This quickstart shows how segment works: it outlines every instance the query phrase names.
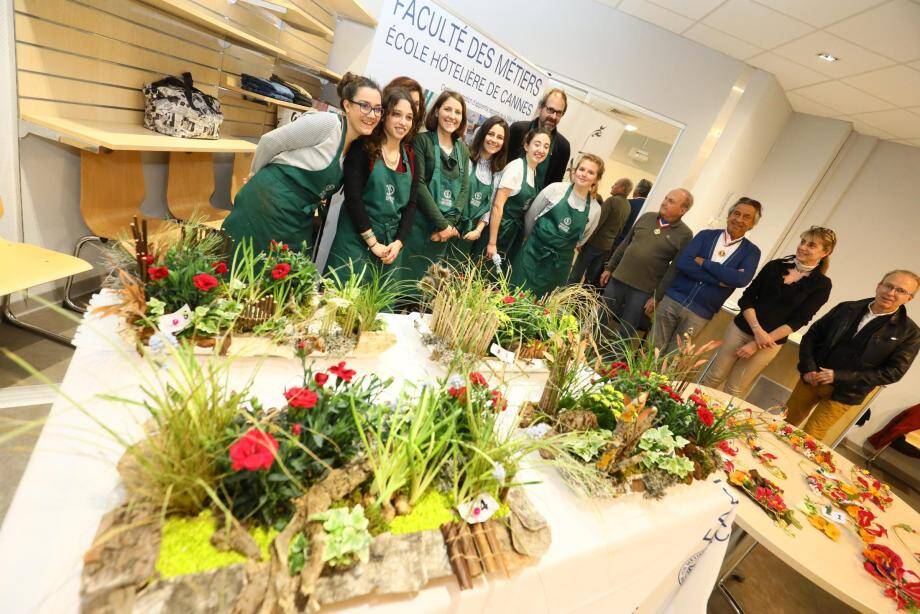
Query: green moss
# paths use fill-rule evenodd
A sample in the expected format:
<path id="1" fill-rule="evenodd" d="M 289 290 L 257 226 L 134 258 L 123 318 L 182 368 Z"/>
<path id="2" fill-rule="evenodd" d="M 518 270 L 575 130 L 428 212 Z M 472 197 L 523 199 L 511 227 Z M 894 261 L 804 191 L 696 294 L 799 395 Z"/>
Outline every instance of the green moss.
<path id="1" fill-rule="evenodd" d="M 216 522 L 209 510 L 205 510 L 195 517 L 174 516 L 167 519 L 162 529 L 161 544 L 156 569 L 163 578 L 206 571 L 245 562 L 245 557 L 233 551 L 220 551 L 211 544 L 210 539 L 216 528 Z M 256 527 L 249 530 L 258 545 L 264 558 L 269 557 L 268 549 L 272 541 L 278 533 L 276 530 Z"/>
<path id="2" fill-rule="evenodd" d="M 405 534 L 440 528 L 441 524 L 457 520 L 458 516 L 451 510 L 450 499 L 445 495 L 435 491 L 429 491 L 419 501 L 408 515 L 395 517 L 390 524 L 390 531 L 394 534 Z"/>

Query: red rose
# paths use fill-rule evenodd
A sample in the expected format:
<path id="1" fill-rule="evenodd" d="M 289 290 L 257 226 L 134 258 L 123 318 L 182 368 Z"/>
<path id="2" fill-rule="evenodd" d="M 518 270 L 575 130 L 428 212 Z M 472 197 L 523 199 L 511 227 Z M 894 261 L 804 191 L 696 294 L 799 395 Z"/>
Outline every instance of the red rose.
<path id="1" fill-rule="evenodd" d="M 314 381 L 319 387 L 323 387 L 329 378 L 328 374 L 323 372 L 319 372 L 314 375 Z"/>
<path id="2" fill-rule="evenodd" d="M 281 251 L 286 251 L 290 248 L 286 244 L 273 240 L 271 240 L 270 245 L 270 249 L 273 249 Z"/>
<path id="3" fill-rule="evenodd" d="M 286 263 L 279 263 L 273 268 L 271 272 L 271 276 L 276 280 L 280 280 L 285 278 L 290 273 L 291 269 L 291 265 Z"/>
<path id="4" fill-rule="evenodd" d="M 144 257 L 144 261 L 148 266 L 153 264 L 155 260 L 153 255 L 151 254 L 146 254 Z"/>
<path id="5" fill-rule="evenodd" d="M 228 268 L 226 264 L 223 261 L 213 262 L 211 266 L 213 273 L 217 275 L 223 274 L 227 272 Z"/>
<path id="6" fill-rule="evenodd" d="M 297 408 L 309 409 L 316 406 L 318 399 L 317 394 L 308 388 L 298 387 L 294 387 L 285 391 L 284 395 L 288 402 L 289 406 Z"/>
<path id="7" fill-rule="evenodd" d="M 471 372 L 469 375 L 469 379 L 472 384 L 484 387 L 488 385 L 486 380 L 482 374 L 478 372 Z"/>
<path id="8" fill-rule="evenodd" d="M 505 296 L 501 301 L 505 304 L 513 304 L 516 300 L 514 297 L 509 295 L 510 296 Z"/>
<path id="9" fill-rule="evenodd" d="M 491 393 L 491 403 L 492 408 L 498 411 L 503 411 L 507 409 L 507 400 L 503 396 L 500 391 L 494 389 Z"/>
<path id="10" fill-rule="evenodd" d="M 292 427 L 292 431 L 295 436 L 299 436 L 302 432 L 302 428 L 301 424 L 297 423 L 295 423 Z"/>
<path id="11" fill-rule="evenodd" d="M 818 447 L 816 442 L 812 439 L 811 438 L 807 438 L 804 442 L 804 446 L 809 450 L 813 452 L 817 450 Z"/>
<path id="12" fill-rule="evenodd" d="M 169 272 L 168 268 L 164 266 L 159 267 L 148 267 L 148 273 L 149 279 L 154 281 L 166 278 Z"/>
<path id="13" fill-rule="evenodd" d="M 714 421 L 714 414 L 709 410 L 701 406 L 697 406 L 697 415 L 699 419 L 704 425 L 708 427 L 713 425 Z"/>
<path id="14" fill-rule="evenodd" d="M 448 394 L 454 398 L 459 400 L 466 395 L 467 389 L 464 385 L 463 387 L 450 387 L 448 390 Z"/>
<path id="15" fill-rule="evenodd" d="M 211 275 L 202 273 L 194 276 L 192 281 L 197 289 L 203 292 L 207 292 L 218 286 L 218 280 Z"/>
<path id="16" fill-rule="evenodd" d="M 233 471 L 240 471 L 244 469 L 248 471 L 254 471 L 271 468 L 275 458 L 279 445 L 276 439 L 271 435 L 253 427 L 243 435 L 240 439 L 230 446 L 229 451 Z"/>
<path id="17" fill-rule="evenodd" d="M 350 382 L 356 373 L 356 371 L 345 367 L 346 363 L 343 361 L 328 369 L 329 373 L 336 375 L 340 379 L 346 382 Z"/>

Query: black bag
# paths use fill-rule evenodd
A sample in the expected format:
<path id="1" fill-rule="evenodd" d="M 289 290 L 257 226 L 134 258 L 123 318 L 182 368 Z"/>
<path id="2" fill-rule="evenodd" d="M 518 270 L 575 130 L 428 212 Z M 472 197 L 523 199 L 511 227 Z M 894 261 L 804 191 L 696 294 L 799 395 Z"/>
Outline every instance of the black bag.
<path id="1" fill-rule="evenodd" d="M 218 139 L 220 126 L 223 120 L 219 100 L 194 88 L 191 73 L 185 72 L 182 79 L 171 76 L 144 86 L 143 91 L 145 102 L 144 124 L 146 128 L 166 135 L 187 138 Z"/>

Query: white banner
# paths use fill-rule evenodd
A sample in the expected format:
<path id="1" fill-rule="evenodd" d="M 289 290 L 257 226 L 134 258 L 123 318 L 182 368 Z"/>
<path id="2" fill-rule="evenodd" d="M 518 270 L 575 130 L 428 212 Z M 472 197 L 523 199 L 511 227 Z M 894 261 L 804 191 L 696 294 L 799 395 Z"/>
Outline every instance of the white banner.
<path id="1" fill-rule="evenodd" d="M 537 67 L 518 56 L 467 23 L 461 18 L 430 0 L 383 0 L 366 73 L 383 86 L 393 78 L 402 75 L 412 77 L 435 96 L 445 89 L 455 90 L 465 97 L 469 113 L 468 123 L 473 127 L 492 115 L 499 115 L 510 121 L 534 118 L 539 99 L 547 81 L 547 75 Z"/>

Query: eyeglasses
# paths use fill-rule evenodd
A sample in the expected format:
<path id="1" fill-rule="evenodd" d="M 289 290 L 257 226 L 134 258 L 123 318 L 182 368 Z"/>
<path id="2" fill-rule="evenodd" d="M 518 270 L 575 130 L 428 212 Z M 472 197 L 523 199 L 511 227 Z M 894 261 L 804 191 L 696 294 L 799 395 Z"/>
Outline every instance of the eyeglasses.
<path id="1" fill-rule="evenodd" d="M 382 116 L 384 109 L 382 105 L 373 105 L 365 101 L 359 101 L 351 99 L 349 101 L 358 106 L 360 110 L 363 115 L 371 115 L 372 113 L 377 116 Z"/>
<path id="2" fill-rule="evenodd" d="M 565 113 L 565 109 L 561 110 L 555 109 L 548 106 L 543 107 L 547 114 L 554 116 L 562 117 Z"/>
<path id="3" fill-rule="evenodd" d="M 878 283 L 881 287 L 888 291 L 890 291 L 899 296 L 909 296 L 913 297 L 913 293 L 910 292 L 903 288 L 893 285 L 888 282 L 882 282 Z"/>

